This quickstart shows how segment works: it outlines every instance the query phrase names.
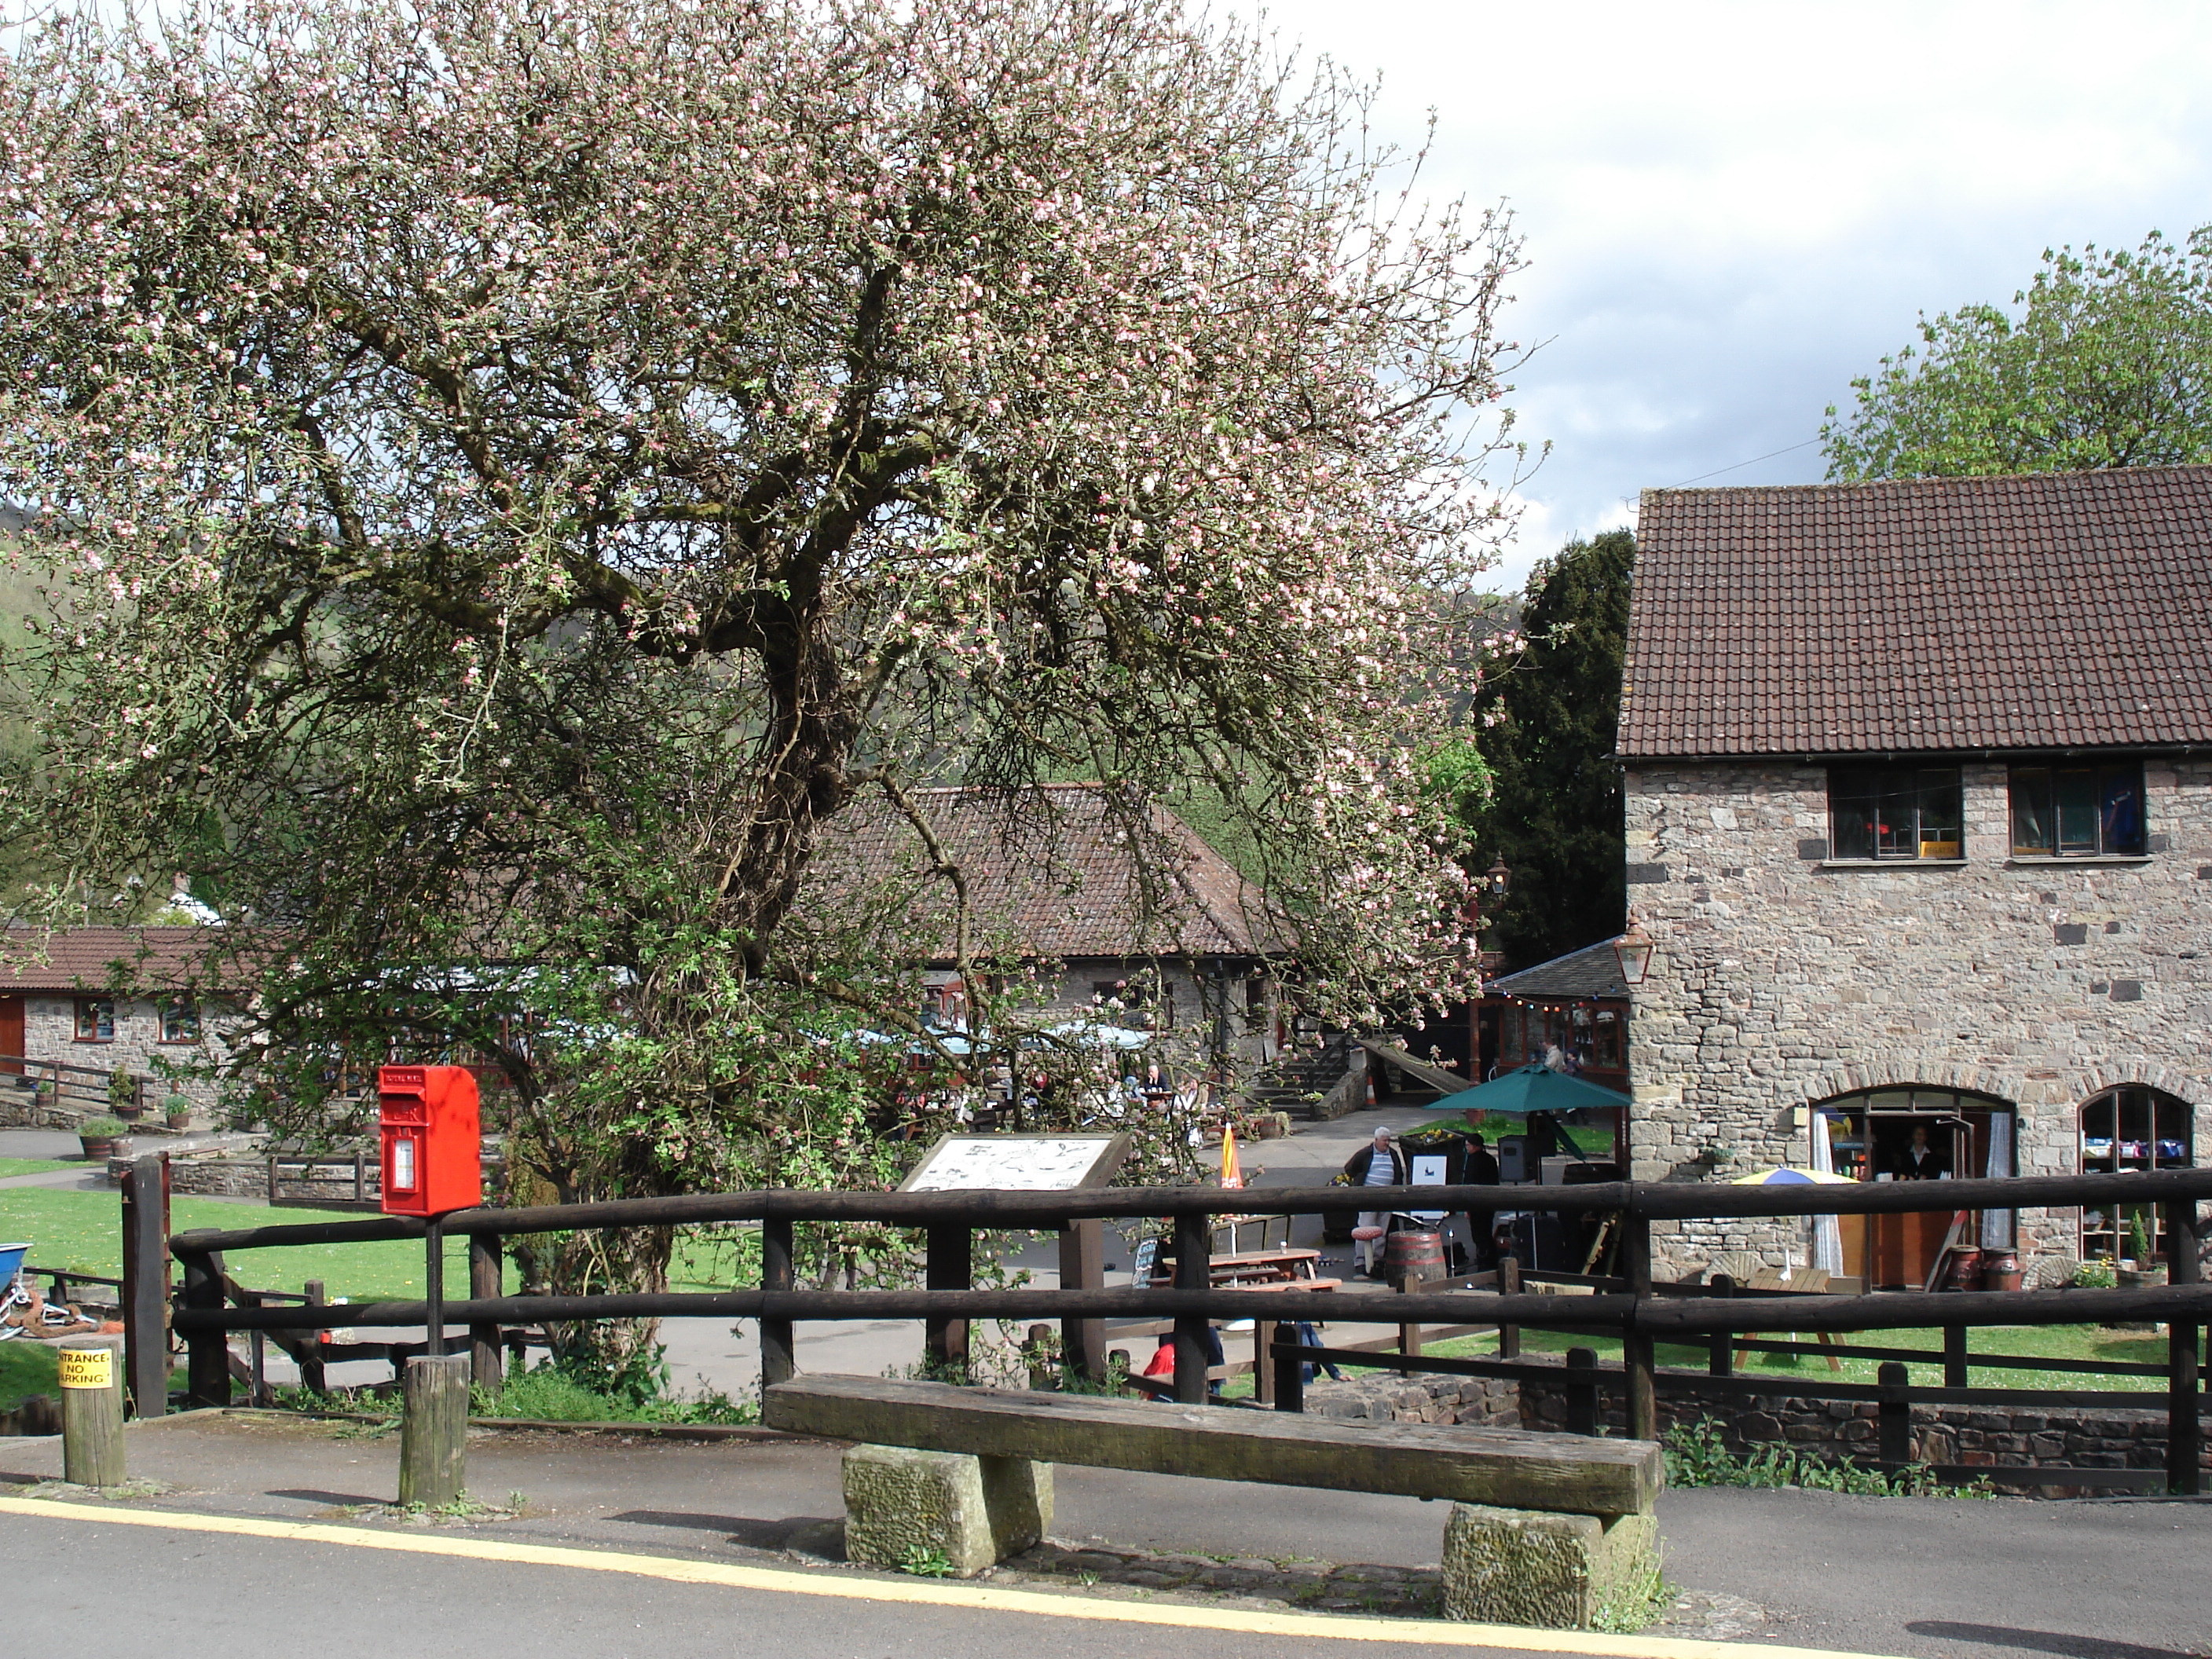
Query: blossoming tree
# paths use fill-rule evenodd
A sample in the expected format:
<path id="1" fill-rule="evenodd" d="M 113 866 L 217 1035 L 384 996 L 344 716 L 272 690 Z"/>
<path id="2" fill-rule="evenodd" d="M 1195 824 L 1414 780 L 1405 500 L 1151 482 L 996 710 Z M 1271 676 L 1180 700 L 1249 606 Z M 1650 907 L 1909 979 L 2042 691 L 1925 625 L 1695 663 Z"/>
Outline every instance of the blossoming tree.
<path id="1" fill-rule="evenodd" d="M 1412 160 L 1373 147 L 1362 89 L 1161 0 L 703 0 L 648 9 L 607 0 L 234 0 L 196 20 L 112 27 L 90 11 L 27 30 L 1 64 L 0 490 L 30 516 L 21 546 L 52 599 L 9 657 L 30 742 L 9 784 L 15 820 L 66 873 L 47 896 L 57 915 L 141 871 L 194 870 L 261 984 L 260 1036 L 241 1053 L 271 1113 L 313 1115 L 350 1036 L 374 1048 L 401 1024 L 495 1053 L 517 1089 L 517 1156 L 562 1194 L 659 1190 L 680 1180 L 850 1176 L 865 1140 L 816 1058 L 824 1020 L 896 1024 L 913 994 L 880 939 L 808 924 L 802 886 L 819 830 L 863 796 L 907 811 L 916 783 L 961 781 L 1032 811 L 1039 778 L 1096 778 L 1133 804 L 1200 793 L 1245 836 L 1310 1002 L 1347 1016 L 1381 994 L 1443 990 L 1465 953 L 1449 823 L 1421 792 L 1421 747 L 1466 703 L 1455 612 L 1501 520 L 1480 469 L 1505 440 L 1498 315 L 1518 254 L 1507 222 L 1419 204 Z M 488 1000 L 470 963 L 533 963 Z"/>

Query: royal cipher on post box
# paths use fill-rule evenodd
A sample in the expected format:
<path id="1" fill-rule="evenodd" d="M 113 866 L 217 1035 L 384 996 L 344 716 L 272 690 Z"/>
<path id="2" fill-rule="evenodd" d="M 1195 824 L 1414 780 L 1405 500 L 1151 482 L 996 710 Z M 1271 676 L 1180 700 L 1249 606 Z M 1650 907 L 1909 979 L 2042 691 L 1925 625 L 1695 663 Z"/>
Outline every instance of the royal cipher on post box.
<path id="1" fill-rule="evenodd" d="M 481 1141 L 478 1088 L 469 1069 L 454 1066 L 389 1066 L 380 1068 L 383 1212 L 389 1213 L 430 1216 L 477 1206 L 482 1201 Z"/>

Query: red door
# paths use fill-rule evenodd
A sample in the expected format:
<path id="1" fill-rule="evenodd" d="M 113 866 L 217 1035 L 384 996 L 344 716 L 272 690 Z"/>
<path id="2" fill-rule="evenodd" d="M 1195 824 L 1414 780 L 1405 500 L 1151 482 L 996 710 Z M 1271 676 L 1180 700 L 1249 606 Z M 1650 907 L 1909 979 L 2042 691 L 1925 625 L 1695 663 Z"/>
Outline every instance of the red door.
<path id="1" fill-rule="evenodd" d="M 22 1075 L 21 1058 L 25 1052 L 26 1031 L 26 1000 L 23 995 L 0 995 L 0 1074 Z"/>

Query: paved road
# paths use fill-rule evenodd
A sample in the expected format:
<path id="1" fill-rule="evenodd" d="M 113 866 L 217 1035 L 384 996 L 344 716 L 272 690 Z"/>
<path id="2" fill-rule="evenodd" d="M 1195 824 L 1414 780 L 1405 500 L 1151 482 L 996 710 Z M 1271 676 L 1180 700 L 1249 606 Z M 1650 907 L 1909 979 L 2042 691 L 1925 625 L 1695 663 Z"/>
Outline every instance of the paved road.
<path id="1" fill-rule="evenodd" d="M 1814 1492 L 1669 1492 L 1661 1503 L 1669 1578 L 1686 1589 L 1748 1601 L 1768 1614 L 1748 1620 L 1763 1644 L 1943 1659 L 2174 1659 L 2212 1646 L 2212 1504 L 1876 1500 Z M 58 1608 L 100 1608 L 104 1628 L 161 1638 L 166 1659 L 198 1659 L 169 1588 L 193 1578 L 178 1563 L 206 1563 L 196 1601 L 231 1634 L 306 1627 L 373 1653 L 417 1585 L 443 1632 L 544 1631 L 547 1653 L 616 1653 L 665 1606 L 686 1632 L 652 1652 L 688 1654 L 702 1620 L 727 1652 L 733 1631 L 799 1629 L 793 1654 L 872 1653 L 880 1634 L 914 1633 L 915 1652 L 991 1650 L 1018 1640 L 1024 1654 L 1152 1652 L 1157 1632 L 1118 1625 L 1094 1635 L 1064 1621 L 972 1608 L 892 1610 L 747 1587 L 703 1589 L 549 1566 L 422 1559 L 282 1540 L 131 1531 L 0 1513 L 0 1544 L 16 1583 L 38 1588 L 12 1602 L 6 1651 L 40 1652 L 15 1631 Z M 850 1569 L 803 1565 L 793 1553 L 840 1514 L 836 1447 L 792 1439 L 716 1444 L 538 1434 L 477 1436 L 470 1446 L 470 1486 L 491 1498 L 526 1494 L 521 1517 L 467 1529 L 465 1536 L 502 1546 L 590 1550 L 811 1573 L 814 1584 L 852 1583 Z M 1054 1534 L 1068 1541 L 1224 1556 L 1302 1557 L 1412 1568 L 1437 1560 L 1445 1508 L 1413 1500 L 1061 1468 Z M 394 1491 L 397 1441 L 236 1418 L 195 1417 L 131 1429 L 131 1471 L 173 1490 L 133 1510 L 180 1510 L 250 1525 L 348 1522 L 347 1506 L 389 1503 Z M 58 1473 L 55 1442 L 0 1440 L 0 1495 Z M 1207 1654 L 1273 1653 L 1265 1632 L 1203 1637 Z M 571 1628 L 542 1610 L 573 1608 Z"/>

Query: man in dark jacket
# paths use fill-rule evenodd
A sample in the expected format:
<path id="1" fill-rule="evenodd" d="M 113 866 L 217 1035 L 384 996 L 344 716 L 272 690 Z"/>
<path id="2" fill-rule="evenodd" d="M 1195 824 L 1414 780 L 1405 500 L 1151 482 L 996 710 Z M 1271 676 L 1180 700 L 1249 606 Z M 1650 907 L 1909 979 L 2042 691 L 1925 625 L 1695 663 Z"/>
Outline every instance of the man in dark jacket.
<path id="1" fill-rule="evenodd" d="M 1366 1188 L 1409 1185 L 1410 1164 L 1404 1152 L 1395 1144 L 1390 1129 L 1378 1126 L 1369 1146 L 1354 1153 L 1344 1167 L 1344 1172 L 1356 1184 Z M 1376 1273 L 1375 1261 L 1389 1220 L 1389 1212 L 1371 1211 L 1359 1212 L 1355 1234 L 1363 1273 L 1372 1278 Z"/>

